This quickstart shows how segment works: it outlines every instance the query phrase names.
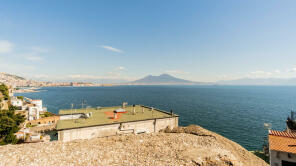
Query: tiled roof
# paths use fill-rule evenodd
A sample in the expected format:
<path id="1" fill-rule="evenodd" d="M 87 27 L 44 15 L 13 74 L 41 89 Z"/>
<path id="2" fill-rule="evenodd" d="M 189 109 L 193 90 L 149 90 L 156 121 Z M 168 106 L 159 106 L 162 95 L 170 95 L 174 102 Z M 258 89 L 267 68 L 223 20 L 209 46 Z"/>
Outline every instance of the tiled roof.
<path id="1" fill-rule="evenodd" d="M 270 150 L 281 151 L 283 152 L 294 153 L 296 154 L 296 133 L 290 133 L 283 131 L 278 131 L 270 130 L 269 133 L 269 146 Z"/>
<path id="2" fill-rule="evenodd" d="M 279 131 L 273 130 L 269 130 L 269 135 L 282 136 L 283 137 L 296 138 L 296 133 L 294 132 Z"/>

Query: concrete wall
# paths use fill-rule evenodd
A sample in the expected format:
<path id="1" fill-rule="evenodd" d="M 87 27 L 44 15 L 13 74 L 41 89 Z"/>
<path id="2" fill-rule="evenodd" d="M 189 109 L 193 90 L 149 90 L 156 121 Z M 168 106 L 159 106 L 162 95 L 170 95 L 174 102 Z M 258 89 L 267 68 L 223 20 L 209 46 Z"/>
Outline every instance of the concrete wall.
<path id="1" fill-rule="evenodd" d="M 56 124 L 57 122 L 60 118 L 59 116 L 53 116 L 51 117 L 47 117 L 34 120 L 33 120 L 29 122 L 27 123 L 31 125 L 48 124 Z"/>
<path id="2" fill-rule="evenodd" d="M 58 140 L 60 140 L 64 142 L 70 141 L 78 139 L 88 139 L 97 137 L 101 137 L 117 135 L 131 133 L 138 134 L 142 133 L 146 133 L 159 132 L 159 130 L 164 129 L 168 126 L 172 128 L 178 126 L 178 117 L 170 117 L 172 118 L 159 119 L 147 120 L 143 121 L 129 122 L 114 124 L 110 124 L 101 126 L 97 126 L 80 128 L 64 130 L 58 131 Z"/>
<path id="3" fill-rule="evenodd" d="M 296 154 L 289 153 L 276 151 L 270 150 L 270 166 L 282 166 L 282 160 L 288 161 L 291 162 L 295 162 L 296 164 Z M 290 158 L 289 159 L 288 154 L 290 154 Z"/>
<path id="4" fill-rule="evenodd" d="M 77 119 L 82 118 L 80 117 L 84 115 L 82 113 L 80 114 L 66 115 L 60 115 L 60 120 L 66 120 L 73 119 Z"/>

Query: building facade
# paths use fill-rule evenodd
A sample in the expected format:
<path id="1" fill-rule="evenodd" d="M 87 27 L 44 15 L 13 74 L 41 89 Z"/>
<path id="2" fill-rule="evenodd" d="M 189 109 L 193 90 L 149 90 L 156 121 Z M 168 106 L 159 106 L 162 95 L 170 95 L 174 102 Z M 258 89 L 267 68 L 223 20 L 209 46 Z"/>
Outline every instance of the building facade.
<path id="1" fill-rule="evenodd" d="M 28 106 L 28 120 L 30 121 L 34 120 L 39 119 L 40 113 L 39 108 L 33 105 L 29 105 L 31 106 Z"/>
<path id="2" fill-rule="evenodd" d="M 11 104 L 14 106 L 19 107 L 21 108 L 23 105 L 23 100 L 19 99 L 15 97 L 14 96 L 11 100 Z"/>
<path id="3" fill-rule="evenodd" d="M 39 111 L 43 111 L 43 109 L 42 100 L 31 100 L 31 103 L 35 105 L 38 109 Z"/>
<path id="4" fill-rule="evenodd" d="M 131 133 L 133 134 L 150 133 L 157 132 L 168 127 L 173 128 L 178 126 L 178 120 L 179 116 L 175 114 L 163 111 L 149 107 L 138 105 L 136 106 L 128 106 L 124 108 L 126 111 L 122 113 L 116 113 L 116 110 L 120 107 L 110 107 L 100 108 L 100 110 L 93 109 L 85 110 L 79 110 L 87 113 L 85 114 L 91 113 L 91 116 L 85 118 L 86 116 L 82 119 L 77 119 L 76 115 L 80 115 L 83 113 L 77 114 L 71 114 L 73 115 L 66 114 L 60 115 L 60 119 L 57 125 L 58 136 L 58 140 L 65 142 L 74 140 L 79 139 L 89 139 L 98 137 L 102 137 L 118 135 Z M 71 116 L 74 119 L 70 119 Z"/>
<path id="5" fill-rule="evenodd" d="M 282 131 L 269 130 L 269 138 L 268 136 L 269 142 L 269 146 L 270 164 L 272 166 L 296 166 L 296 133 L 292 132 Z"/>
<path id="6" fill-rule="evenodd" d="M 95 126 L 89 126 L 85 127 L 68 129 L 64 130 L 59 130 L 58 133 L 58 140 L 60 140 L 64 142 L 70 141 L 78 139 L 89 139 L 99 137 L 113 136 L 118 135 L 131 133 L 134 134 L 148 133 L 159 132 L 159 131 L 168 127 L 173 128 L 178 126 L 178 118 L 176 115 L 175 117 L 159 119 L 145 120 L 131 122 L 127 122 L 112 124 L 101 125 Z"/>

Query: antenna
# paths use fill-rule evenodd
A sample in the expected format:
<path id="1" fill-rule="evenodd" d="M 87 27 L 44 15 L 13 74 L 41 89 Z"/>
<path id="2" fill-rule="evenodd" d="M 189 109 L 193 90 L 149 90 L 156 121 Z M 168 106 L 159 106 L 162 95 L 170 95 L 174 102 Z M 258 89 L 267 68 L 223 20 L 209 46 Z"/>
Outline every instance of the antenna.
<path id="1" fill-rule="evenodd" d="M 151 107 L 152 116 L 154 116 L 154 109 L 155 108 Z"/>
<path id="2" fill-rule="evenodd" d="M 133 105 L 133 115 L 135 115 L 136 114 L 135 105 Z"/>
<path id="3" fill-rule="evenodd" d="M 73 121 L 73 108 L 74 104 L 72 102 L 71 105 L 71 115 Z"/>
<path id="4" fill-rule="evenodd" d="M 86 106 L 86 102 L 83 98 L 81 105 L 83 107 L 81 108 L 83 112 L 83 110 L 84 106 L 83 108 L 84 104 Z M 85 108 L 85 112 L 84 110 L 85 114 L 86 115 L 87 110 L 86 112 L 87 107 L 86 107 Z"/>
<path id="5" fill-rule="evenodd" d="M 83 99 L 82 98 L 81 109 L 83 109 L 83 107 L 85 104 L 85 100 Z"/>

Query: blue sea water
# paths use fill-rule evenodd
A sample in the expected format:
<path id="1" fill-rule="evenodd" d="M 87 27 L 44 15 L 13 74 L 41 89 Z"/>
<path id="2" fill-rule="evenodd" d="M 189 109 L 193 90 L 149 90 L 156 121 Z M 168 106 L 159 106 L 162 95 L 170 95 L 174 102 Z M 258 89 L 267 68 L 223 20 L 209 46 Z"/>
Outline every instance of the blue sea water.
<path id="1" fill-rule="evenodd" d="M 44 104 L 50 112 L 57 113 L 59 109 L 71 108 L 71 103 L 74 103 L 74 107 L 80 108 L 82 99 L 86 100 L 86 104 L 92 107 L 121 105 L 121 103 L 126 101 L 130 104 L 141 104 L 169 111 L 171 109 L 180 116 L 179 125 L 185 126 L 192 124 L 198 125 L 222 135 L 238 143 L 249 150 L 261 150 L 263 141 L 267 133 L 263 126 L 264 123 L 272 123 L 272 129 L 281 130 L 285 130 L 285 121 L 292 108 L 296 106 L 296 87 L 290 86 L 116 86 L 114 87 L 54 87 L 42 88 L 43 91 L 36 93 L 23 93 L 15 94 L 35 99 L 42 99 Z"/>

